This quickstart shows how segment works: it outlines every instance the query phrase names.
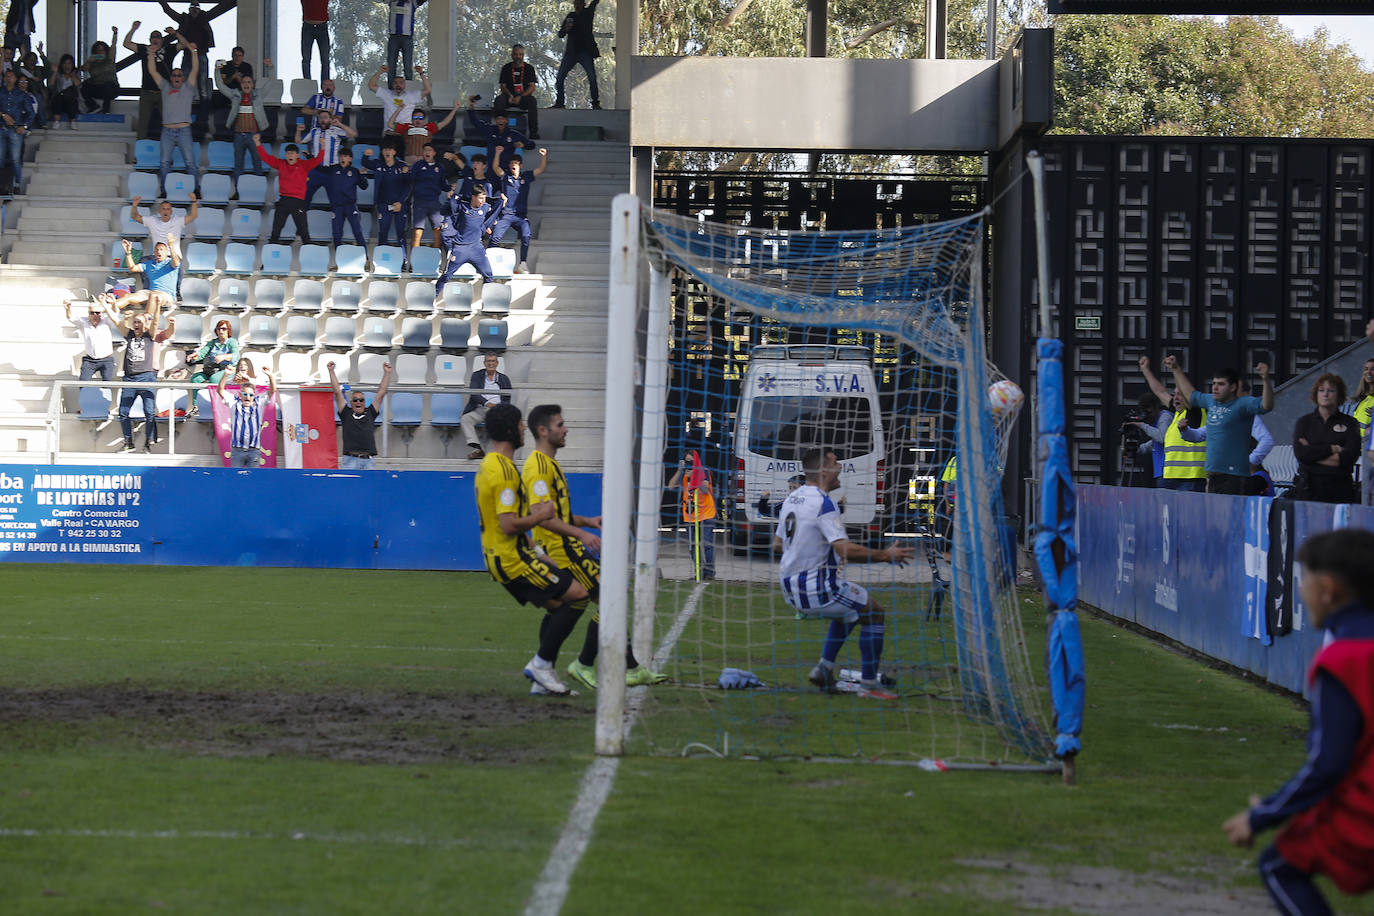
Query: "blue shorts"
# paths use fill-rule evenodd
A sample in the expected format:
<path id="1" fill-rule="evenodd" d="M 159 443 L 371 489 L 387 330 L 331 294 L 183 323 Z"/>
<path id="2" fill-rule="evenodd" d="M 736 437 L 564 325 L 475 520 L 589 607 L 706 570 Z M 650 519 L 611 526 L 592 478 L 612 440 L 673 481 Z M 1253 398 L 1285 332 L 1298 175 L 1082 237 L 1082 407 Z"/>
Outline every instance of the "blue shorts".
<path id="1" fill-rule="evenodd" d="M 437 199 L 433 201 L 416 201 L 412 203 L 412 217 L 410 225 L 412 229 L 422 229 L 428 226 L 437 229 L 441 229 L 444 212 L 444 205 Z"/>

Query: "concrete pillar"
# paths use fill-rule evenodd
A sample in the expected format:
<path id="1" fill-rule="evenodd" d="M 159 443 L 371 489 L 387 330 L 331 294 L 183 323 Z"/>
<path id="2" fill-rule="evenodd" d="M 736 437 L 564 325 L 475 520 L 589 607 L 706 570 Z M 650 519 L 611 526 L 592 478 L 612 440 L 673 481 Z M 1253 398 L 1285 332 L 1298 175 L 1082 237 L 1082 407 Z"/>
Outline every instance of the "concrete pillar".
<path id="1" fill-rule="evenodd" d="M 439 80 L 452 81 L 456 75 L 456 62 L 455 58 L 457 9 L 456 3 L 433 0 L 424 7 L 428 14 L 428 40 L 424 63 L 431 81 Z M 433 99 L 434 106 L 443 107 L 452 103 L 452 99 Z"/>
<path id="2" fill-rule="evenodd" d="M 638 197 L 645 206 L 652 206 L 653 198 L 652 178 L 653 168 L 653 148 L 645 146 L 633 146 L 631 151 L 630 192 Z"/>
<path id="3" fill-rule="evenodd" d="M 632 57 L 638 53 L 639 41 L 639 3 L 628 0 L 619 0 L 616 7 L 616 31 L 615 40 L 616 87 L 613 107 L 618 110 L 629 110 L 631 106 L 630 94 L 632 82 Z"/>
<path id="4" fill-rule="evenodd" d="M 1034 337 L 1026 331 L 1027 312 L 1034 311 L 1029 300 L 1027 278 L 1035 275 L 1033 208 L 1030 204 L 1030 179 L 1025 173 L 1025 154 L 1030 147 L 1019 137 L 990 159 L 991 168 L 989 193 L 995 201 L 990 221 L 991 233 L 996 254 L 991 273 L 991 310 L 988 328 L 991 340 L 991 359 L 1004 374 L 1028 391 L 1034 364 L 1025 344 Z M 1032 414 L 1027 410 L 1016 425 L 1004 475 L 1004 495 L 1009 515 L 1024 512 L 1022 480 L 1034 473 Z"/>
<path id="5" fill-rule="evenodd" d="M 808 57 L 827 57 L 826 42 L 828 26 L 828 19 L 827 0 L 807 0 L 806 7 L 806 23 L 805 30 L 806 52 Z"/>
<path id="6" fill-rule="evenodd" d="M 46 37 L 45 47 L 51 50 L 50 58 L 55 62 L 64 49 L 77 47 L 74 43 L 77 37 L 76 30 L 76 0 L 49 0 L 44 27 Z M 89 45 L 73 53 L 78 62 L 84 60 L 89 51 Z M 39 36 L 34 36 L 34 49 Z M 108 41 L 108 32 L 103 39 Z M 93 17 L 94 8 L 89 9 Z"/>
<path id="7" fill-rule="evenodd" d="M 276 12 L 272 0 L 239 0 L 236 7 L 238 43 L 245 49 L 245 59 L 257 62 L 268 56 L 278 63 L 279 53 L 274 27 L 271 36 L 265 35 L 264 25 L 268 11 Z M 266 43 L 270 37 L 271 44 Z M 288 43 L 287 50 L 292 47 Z M 225 59 L 230 55 L 224 54 Z M 299 36 L 295 36 L 298 43 Z"/>

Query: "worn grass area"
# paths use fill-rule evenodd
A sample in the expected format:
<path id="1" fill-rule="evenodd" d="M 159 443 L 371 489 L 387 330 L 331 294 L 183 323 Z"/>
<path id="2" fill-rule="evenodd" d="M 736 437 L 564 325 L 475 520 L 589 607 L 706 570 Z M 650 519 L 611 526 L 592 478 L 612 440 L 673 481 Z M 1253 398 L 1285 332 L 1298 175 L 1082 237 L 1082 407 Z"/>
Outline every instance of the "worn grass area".
<path id="1" fill-rule="evenodd" d="M 0 876 L 5 912 L 124 913 L 150 909 L 212 913 L 520 912 L 571 808 L 590 756 L 593 697 L 554 702 L 530 699 L 520 669 L 532 650 L 539 616 L 473 574 L 28 566 L 0 566 Z M 1302 760 L 1305 713 L 1297 704 L 1091 618 L 1083 624 L 1092 684 L 1079 786 L 1065 789 L 1053 776 L 927 773 L 908 767 L 626 757 L 563 912 L 758 913 L 1257 912 L 1265 906 L 1246 853 L 1224 846 L 1218 824 L 1253 791 L 1269 791 Z M 1338 900 L 1342 913 L 1374 913 L 1368 902 Z"/>

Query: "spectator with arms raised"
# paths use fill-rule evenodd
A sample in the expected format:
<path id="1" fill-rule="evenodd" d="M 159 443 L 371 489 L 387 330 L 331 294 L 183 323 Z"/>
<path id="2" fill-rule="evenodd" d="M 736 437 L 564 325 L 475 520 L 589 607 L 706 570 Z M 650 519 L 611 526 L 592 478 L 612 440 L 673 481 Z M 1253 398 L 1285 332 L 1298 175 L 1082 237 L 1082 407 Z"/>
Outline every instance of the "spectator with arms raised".
<path id="1" fill-rule="evenodd" d="M 1263 394 L 1261 398 L 1239 397 L 1239 379 L 1234 369 L 1224 369 L 1214 374 L 1209 395 L 1196 391 L 1178 364 L 1177 358 L 1170 354 L 1165 359 L 1165 365 L 1173 374 L 1176 385 L 1188 405 L 1206 409 L 1207 448 L 1206 452 L 1207 492 L 1244 496 L 1250 471 L 1251 433 L 1254 417 L 1273 410 L 1274 396 L 1267 363 L 1260 363 L 1254 368 L 1262 380 Z"/>
<path id="2" fill-rule="evenodd" d="M 403 136 L 411 121 L 411 115 L 414 108 L 432 89 L 426 74 L 422 67 L 415 67 L 415 72 L 420 75 L 422 85 L 420 89 L 407 89 L 406 78 L 398 74 L 390 79 L 389 87 L 379 88 L 379 81 L 388 71 L 388 66 L 384 64 L 369 80 L 368 87 L 383 103 L 383 132 Z"/>
<path id="3" fill-rule="evenodd" d="M 229 103 L 229 110 L 224 125 L 232 132 L 233 152 L 233 166 L 231 172 L 233 188 L 230 200 L 238 200 L 237 183 L 244 170 L 244 161 L 251 158 L 251 174 L 265 174 L 263 163 L 258 153 L 254 137 L 269 126 L 262 94 L 257 88 L 254 77 L 250 74 L 239 76 L 232 86 L 226 81 L 222 70 L 217 72 L 218 88 Z"/>
<path id="4" fill-rule="evenodd" d="M 161 157 L 159 172 L 159 197 L 166 197 L 165 178 L 172 170 L 174 148 L 179 147 L 182 153 L 186 170 L 194 176 L 196 194 L 200 193 L 200 173 L 198 160 L 195 156 L 191 133 L 192 106 L 195 94 L 193 87 L 199 74 L 200 58 L 193 55 L 189 79 L 179 67 L 173 68 L 169 79 L 164 81 L 151 56 L 146 63 L 148 74 L 161 93 L 162 124 L 160 141 Z M 193 43 L 188 46 L 194 54 L 197 46 Z"/>
<path id="5" fill-rule="evenodd" d="M 89 109 L 99 108 L 102 114 L 108 114 L 114 99 L 118 96 L 119 88 L 117 78 L 116 62 L 110 48 L 118 43 L 118 27 L 112 27 L 112 37 L 109 44 L 102 41 L 94 41 L 89 55 L 79 69 L 86 75 L 81 84 L 81 94 Z"/>
<path id="6" fill-rule="evenodd" d="M 494 169 L 499 182 L 499 196 L 506 202 L 501 214 L 492 231 L 492 240 L 499 240 L 512 225 L 517 229 L 520 239 L 519 262 L 515 272 L 527 273 L 529 269 L 527 261 L 532 232 L 527 215 L 530 190 L 536 179 L 544 173 L 547 167 L 547 150 L 540 147 L 541 163 L 530 173 L 522 174 L 523 158 L 517 154 L 509 158 L 509 169 L 503 170 L 501 164 L 503 148 L 498 146 Z"/>
<path id="7" fill-rule="evenodd" d="M 288 216 L 293 219 L 297 232 L 304 243 L 311 244 L 306 216 L 305 194 L 309 172 L 321 163 L 324 154 L 319 154 L 308 160 L 299 159 L 299 148 L 294 144 L 289 144 L 285 147 L 283 160 L 273 156 L 262 147 L 260 135 L 255 134 L 253 138 L 254 144 L 262 160 L 279 171 L 278 190 L 279 196 L 275 207 L 270 242 L 274 244 L 280 243 L 280 235 Z"/>
<path id="8" fill-rule="evenodd" d="M 373 470 L 373 458 L 377 453 L 375 438 L 375 426 L 381 404 L 387 393 L 393 368 L 389 362 L 384 362 L 382 378 L 371 405 L 367 404 L 363 391 L 352 389 L 346 396 L 337 377 L 335 363 L 331 360 L 327 365 L 331 385 L 336 396 L 342 443 L 342 453 L 339 459 L 339 468 L 345 470 Z"/>
<path id="9" fill-rule="evenodd" d="M 600 110 L 599 93 L 595 69 L 595 60 L 601 55 L 595 40 L 593 25 L 598 0 L 593 0 L 589 6 L 584 0 L 573 0 L 573 10 L 566 14 L 558 32 L 558 37 L 567 39 L 564 52 L 556 78 L 556 100 L 553 108 L 560 109 L 565 108 L 565 79 L 575 66 L 582 65 L 588 79 L 592 109 Z"/>
<path id="10" fill-rule="evenodd" d="M 101 294 L 89 303 L 86 317 L 72 318 L 72 300 L 64 300 L 64 309 L 68 321 L 77 328 L 83 347 L 79 377 L 83 382 L 99 374 L 104 381 L 113 381 L 115 377 L 113 350 L 114 343 L 113 330 L 119 316 L 113 308 L 114 297 L 109 294 Z"/>

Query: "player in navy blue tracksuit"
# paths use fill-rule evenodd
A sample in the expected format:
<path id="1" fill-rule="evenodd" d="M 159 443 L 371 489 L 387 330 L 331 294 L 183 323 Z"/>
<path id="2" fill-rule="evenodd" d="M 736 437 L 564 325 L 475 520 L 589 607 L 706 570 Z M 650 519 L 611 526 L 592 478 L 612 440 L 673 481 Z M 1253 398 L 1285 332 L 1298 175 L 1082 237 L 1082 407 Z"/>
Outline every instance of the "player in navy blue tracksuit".
<path id="1" fill-rule="evenodd" d="M 364 247 L 366 242 L 357 205 L 357 190 L 367 187 L 367 179 L 358 168 L 352 165 L 352 149 L 344 148 L 338 154 L 339 164 L 316 169 L 321 175 L 321 183 L 325 190 L 331 206 L 333 239 L 335 247 L 342 243 L 343 227 L 346 220 L 351 227 L 357 244 Z"/>
<path id="2" fill-rule="evenodd" d="M 408 226 L 408 213 L 411 188 L 408 167 L 398 159 L 394 146 L 383 146 L 381 159 L 374 158 L 376 151 L 371 148 L 366 150 L 361 165 L 371 172 L 376 182 L 376 207 L 379 214 L 379 233 L 378 244 L 386 244 L 394 225 L 396 243 L 404 248 L 406 244 L 405 232 Z"/>
<path id="3" fill-rule="evenodd" d="M 476 96 L 469 100 L 468 121 L 476 132 L 486 139 L 488 148 L 487 152 L 489 163 L 495 163 L 497 146 L 504 148 L 503 160 L 500 164 L 505 168 L 510 158 L 520 149 L 533 150 L 536 146 L 528 137 L 510 127 L 505 112 L 494 114 L 492 123 L 477 116 L 473 110 Z"/>
<path id="4" fill-rule="evenodd" d="M 485 190 L 489 200 L 494 200 L 497 196 L 495 183 L 487 171 L 487 158 L 485 154 L 475 154 L 469 167 L 463 171 L 456 196 L 459 202 L 470 200 L 473 190 L 480 186 Z"/>
<path id="5" fill-rule="evenodd" d="M 474 191 L 469 203 L 465 204 L 454 197 L 451 203 L 452 211 L 443 217 L 443 239 L 447 253 L 446 267 L 436 283 L 436 298 L 442 295 L 442 291 L 448 279 L 464 264 L 472 264 L 478 271 L 485 283 L 493 280 L 493 273 L 482 243 L 484 234 L 500 216 L 502 209 L 500 205 L 493 209 L 487 205 L 485 191 L 479 188 Z"/>
<path id="6" fill-rule="evenodd" d="M 494 170 L 500 184 L 500 195 L 506 203 L 500 218 L 492 229 L 492 241 L 499 241 L 509 227 L 514 226 L 518 231 L 520 239 L 520 255 L 516 273 L 528 272 L 527 258 L 531 237 L 531 226 L 527 216 L 529 192 L 536 178 L 544 173 L 547 167 L 547 150 L 540 147 L 541 164 L 529 173 L 522 173 L 523 158 L 516 154 L 509 159 L 508 167 L 503 168 L 500 162 L 504 150 L 498 146 Z"/>
<path id="7" fill-rule="evenodd" d="M 425 227 L 432 227 L 436 247 L 442 245 L 441 231 L 443 218 L 448 208 L 444 198 L 449 186 L 442 164 L 436 161 L 436 149 L 432 143 L 426 143 L 422 149 L 422 158 L 411 164 L 409 175 L 411 190 L 411 248 L 418 247 Z"/>

